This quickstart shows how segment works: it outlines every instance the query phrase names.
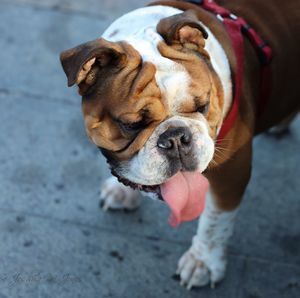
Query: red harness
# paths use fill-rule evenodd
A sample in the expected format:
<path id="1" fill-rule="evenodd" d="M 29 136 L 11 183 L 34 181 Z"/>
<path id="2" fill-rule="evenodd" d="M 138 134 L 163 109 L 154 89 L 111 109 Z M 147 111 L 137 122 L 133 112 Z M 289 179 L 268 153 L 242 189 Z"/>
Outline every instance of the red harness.
<path id="1" fill-rule="evenodd" d="M 254 29 L 250 27 L 248 23 L 244 19 L 233 14 L 228 10 L 218 5 L 212 0 L 190 0 L 186 1 L 189 2 L 200 5 L 202 8 L 215 14 L 220 21 L 223 22 L 231 41 L 236 58 L 237 66 L 234 78 L 234 96 L 231 109 L 223 123 L 217 138 L 217 141 L 221 141 L 233 126 L 238 115 L 239 105 L 240 105 L 244 72 L 244 40 L 243 36 L 247 37 L 256 51 L 261 64 L 260 85 L 260 89 L 257 112 L 259 116 L 264 108 L 269 94 L 271 78 L 271 72 L 269 67 L 268 67 L 272 59 L 272 49 L 265 43 Z"/>

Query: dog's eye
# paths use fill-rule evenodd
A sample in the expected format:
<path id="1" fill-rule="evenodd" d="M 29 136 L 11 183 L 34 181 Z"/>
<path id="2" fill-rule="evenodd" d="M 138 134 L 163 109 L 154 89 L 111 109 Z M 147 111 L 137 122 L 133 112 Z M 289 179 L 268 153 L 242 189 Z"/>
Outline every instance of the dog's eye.
<path id="1" fill-rule="evenodd" d="M 142 120 L 141 121 L 130 123 L 125 123 L 120 121 L 118 122 L 120 127 L 123 131 L 123 132 L 131 134 L 135 134 L 139 132 L 141 130 L 146 127 L 146 123 Z"/>
<path id="2" fill-rule="evenodd" d="M 206 115 L 208 112 L 209 106 L 209 102 L 206 103 L 201 105 L 198 105 L 197 108 L 197 112 L 202 113 L 200 114 Z"/>

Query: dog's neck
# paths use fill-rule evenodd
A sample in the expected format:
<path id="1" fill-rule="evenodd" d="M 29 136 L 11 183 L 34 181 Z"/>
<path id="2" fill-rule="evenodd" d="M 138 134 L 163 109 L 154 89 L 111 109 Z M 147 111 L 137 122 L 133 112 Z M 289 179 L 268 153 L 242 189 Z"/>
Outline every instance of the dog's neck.
<path id="1" fill-rule="evenodd" d="M 166 6 L 151 6 L 135 10 L 121 17 L 111 24 L 103 34 L 103 38 L 114 42 L 123 40 L 128 42 L 139 52 L 142 57 L 143 61 L 148 61 L 153 63 L 157 68 L 156 79 L 159 86 L 168 92 L 168 101 L 173 102 L 181 96 L 183 96 L 189 82 L 187 72 L 185 71 L 174 62 L 161 56 L 157 48 L 157 44 L 162 41 L 162 37 L 156 32 L 156 27 L 160 19 L 183 12 L 178 9 Z M 232 100 L 232 88 L 231 75 L 229 63 L 225 52 L 221 45 L 209 29 L 203 24 L 201 25 L 208 31 L 208 37 L 205 44 L 205 50 L 209 53 L 212 65 L 220 79 L 223 87 L 224 93 L 223 118 L 224 119 L 230 108 Z"/>

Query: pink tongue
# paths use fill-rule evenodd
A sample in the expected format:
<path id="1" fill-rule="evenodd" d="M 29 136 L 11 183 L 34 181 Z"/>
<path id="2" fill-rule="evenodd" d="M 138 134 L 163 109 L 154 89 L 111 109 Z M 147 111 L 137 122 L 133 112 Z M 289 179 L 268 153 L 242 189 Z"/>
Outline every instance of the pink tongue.
<path id="1" fill-rule="evenodd" d="M 167 181 L 160 186 L 162 196 L 164 200 L 170 208 L 172 212 L 169 219 L 170 226 L 175 227 L 185 221 L 190 221 L 198 217 L 203 211 L 205 203 L 205 195 L 208 189 L 209 185 L 208 180 L 204 176 L 197 172 L 179 172 Z"/>

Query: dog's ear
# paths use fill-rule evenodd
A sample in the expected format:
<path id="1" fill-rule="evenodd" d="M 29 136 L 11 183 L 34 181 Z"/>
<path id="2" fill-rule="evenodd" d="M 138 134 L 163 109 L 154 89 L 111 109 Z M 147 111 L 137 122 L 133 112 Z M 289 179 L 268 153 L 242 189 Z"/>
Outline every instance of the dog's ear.
<path id="1" fill-rule="evenodd" d="M 180 44 L 189 48 L 196 48 L 200 49 L 204 48 L 205 43 L 205 39 L 207 39 L 208 35 L 207 31 L 205 29 L 201 24 L 192 10 L 188 10 L 184 12 L 163 19 L 158 23 L 157 28 L 157 32 L 164 38 L 165 42 L 169 45 L 173 45 Z"/>
<path id="2" fill-rule="evenodd" d="M 109 42 L 102 38 L 101 38 L 80 45 L 65 51 L 61 53 L 60 57 L 61 63 L 68 80 L 68 86 L 74 85 L 75 83 L 80 86 L 84 86 L 85 90 L 96 82 L 97 74 L 100 68 L 108 67 L 116 67 L 126 63 L 127 58 L 125 53 L 121 52 L 121 48 L 117 43 Z"/>

